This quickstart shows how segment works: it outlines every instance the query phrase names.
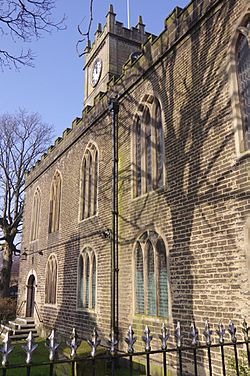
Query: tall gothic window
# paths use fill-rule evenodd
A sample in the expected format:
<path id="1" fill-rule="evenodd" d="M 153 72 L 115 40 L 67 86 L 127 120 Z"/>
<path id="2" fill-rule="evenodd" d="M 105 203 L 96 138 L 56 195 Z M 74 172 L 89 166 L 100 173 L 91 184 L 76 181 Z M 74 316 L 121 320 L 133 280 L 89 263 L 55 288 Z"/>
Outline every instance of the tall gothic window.
<path id="1" fill-rule="evenodd" d="M 56 304 L 57 286 L 57 261 L 56 256 L 53 254 L 49 256 L 46 267 L 45 288 L 45 303 L 50 304 Z"/>
<path id="2" fill-rule="evenodd" d="M 91 248 L 87 247 L 80 253 L 78 263 L 78 308 L 86 308 L 95 309 L 96 303 L 96 287 L 97 283 L 96 266 L 96 257 L 94 252 Z"/>
<path id="3" fill-rule="evenodd" d="M 31 220 L 31 241 L 38 239 L 39 224 L 40 218 L 41 200 L 41 194 L 39 188 L 37 188 L 34 194 L 33 201 L 32 211 Z"/>
<path id="4" fill-rule="evenodd" d="M 244 144 L 245 150 L 250 150 L 250 18 L 246 24 L 238 28 L 240 33 L 237 41 L 236 48 L 236 56 L 237 72 L 239 91 L 239 95 L 241 111 L 242 119 L 242 124 L 244 136 Z"/>
<path id="5" fill-rule="evenodd" d="M 94 144 L 89 144 L 84 154 L 81 170 L 80 185 L 80 220 L 88 218 L 96 214 L 97 212 L 97 195 L 98 173 L 98 152 Z"/>
<path id="6" fill-rule="evenodd" d="M 150 316 L 161 316 L 166 317 L 168 314 L 168 287 L 167 266 L 166 251 L 164 243 L 161 237 L 155 231 L 146 231 L 139 239 L 136 244 L 135 251 L 135 287 L 136 313 L 149 315 Z"/>
<path id="7" fill-rule="evenodd" d="M 164 160 L 163 156 L 164 154 L 164 145 L 162 123 L 161 109 L 159 101 L 155 98 L 151 96 L 145 96 L 143 101 L 139 106 L 138 111 L 136 115 L 133 133 L 133 165 L 134 177 L 133 175 L 134 196 L 136 197 L 163 186 L 164 182 L 164 170 L 163 166 Z"/>
<path id="8" fill-rule="evenodd" d="M 50 233 L 55 232 L 59 230 L 60 213 L 61 201 L 61 186 L 62 186 L 60 173 L 57 171 L 54 176 L 53 179 L 51 187 L 50 197 L 49 220 L 49 231 Z"/>

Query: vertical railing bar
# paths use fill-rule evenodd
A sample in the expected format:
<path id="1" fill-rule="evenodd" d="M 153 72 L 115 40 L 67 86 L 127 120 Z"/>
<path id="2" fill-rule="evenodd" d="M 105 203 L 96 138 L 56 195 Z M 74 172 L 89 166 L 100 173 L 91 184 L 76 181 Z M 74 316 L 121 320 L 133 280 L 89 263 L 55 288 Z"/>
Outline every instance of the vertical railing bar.
<path id="1" fill-rule="evenodd" d="M 247 354 L 248 360 L 248 366 L 250 369 L 250 357 L 249 344 L 247 341 L 246 343 Z"/>
<path id="2" fill-rule="evenodd" d="M 193 351 L 194 365 L 194 375 L 196 376 L 198 375 L 197 364 L 197 359 L 196 348 L 194 348 Z"/>
<path id="3" fill-rule="evenodd" d="M 129 375 L 132 376 L 133 374 L 133 358 L 131 354 L 129 357 Z"/>
<path id="4" fill-rule="evenodd" d="M 236 372 L 237 376 L 241 375 L 239 373 L 238 355 L 237 352 L 237 347 L 235 342 L 234 347 L 235 360 Z"/>
<path id="5" fill-rule="evenodd" d="M 26 375 L 29 376 L 30 376 L 30 374 L 31 368 L 29 364 L 26 369 Z"/>
<path id="6" fill-rule="evenodd" d="M 115 359 L 113 355 L 112 357 L 112 365 L 111 363 L 112 369 L 112 376 L 115 376 Z"/>
<path id="7" fill-rule="evenodd" d="M 182 376 L 182 357 L 181 350 L 179 347 L 178 351 L 179 363 L 180 372 L 180 376 Z"/>
<path id="8" fill-rule="evenodd" d="M 72 376 L 75 376 L 75 368 L 76 362 L 73 360 L 71 364 L 72 370 Z"/>
<path id="9" fill-rule="evenodd" d="M 224 349 L 222 344 L 221 346 L 221 354 L 222 364 L 223 376 L 226 376 L 225 362 Z"/>
<path id="10" fill-rule="evenodd" d="M 212 376 L 212 370 L 211 355 L 211 351 L 210 346 L 207 348 L 208 352 L 208 356 L 209 370 L 209 376 Z"/>
<path id="11" fill-rule="evenodd" d="M 163 375 L 166 376 L 167 376 L 167 372 L 166 361 L 166 353 L 164 350 L 163 355 Z"/>
<path id="12" fill-rule="evenodd" d="M 95 376 L 95 358 L 92 358 L 92 376 Z"/>
<path id="13" fill-rule="evenodd" d="M 53 363 L 50 363 L 50 376 L 53 376 L 53 370 L 54 366 Z"/>
<path id="14" fill-rule="evenodd" d="M 146 370 L 146 376 L 150 376 L 150 360 L 149 353 L 147 353 L 146 356 L 147 363 Z"/>
<path id="15" fill-rule="evenodd" d="M 2 376 L 6 376 L 7 374 L 7 368 L 3 368 L 3 371 Z"/>

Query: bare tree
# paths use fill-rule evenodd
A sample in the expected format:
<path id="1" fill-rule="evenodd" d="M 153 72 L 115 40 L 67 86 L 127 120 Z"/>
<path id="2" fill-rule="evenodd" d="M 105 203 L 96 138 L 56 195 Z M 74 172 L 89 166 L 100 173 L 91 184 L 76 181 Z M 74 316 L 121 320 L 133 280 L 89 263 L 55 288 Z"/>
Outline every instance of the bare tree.
<path id="1" fill-rule="evenodd" d="M 0 275 L 0 296 L 4 297 L 9 295 L 9 288 L 13 254 L 17 252 L 18 233 L 20 234 L 22 223 L 24 187 L 25 181 L 25 174 L 34 163 L 45 151 L 51 141 L 52 135 L 52 127 L 42 122 L 40 115 L 36 113 L 29 114 L 24 110 L 20 110 L 16 115 L 3 114 L 0 118 L 0 246 L 3 253 L 3 263 Z"/>
<path id="2" fill-rule="evenodd" d="M 54 29 L 58 30 L 64 28 L 64 16 L 60 21 L 55 22 L 52 17 L 52 13 L 55 7 L 55 0 L 0 0 L 0 29 L 1 37 L 0 60 L 0 65 L 2 68 L 8 66 L 17 68 L 23 65 L 33 66 L 34 55 L 30 49 L 24 50 L 17 52 L 13 43 L 13 51 L 10 51 L 10 41 L 17 42 L 18 40 L 22 42 L 29 42 L 33 39 L 39 39 L 44 32 L 50 32 Z"/>

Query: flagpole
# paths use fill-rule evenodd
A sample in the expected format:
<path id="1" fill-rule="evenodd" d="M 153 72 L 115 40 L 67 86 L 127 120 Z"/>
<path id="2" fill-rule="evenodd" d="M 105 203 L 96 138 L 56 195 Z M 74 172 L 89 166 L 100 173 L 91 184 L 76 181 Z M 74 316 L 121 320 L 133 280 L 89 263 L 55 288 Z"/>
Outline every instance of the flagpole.
<path id="1" fill-rule="evenodd" d="M 128 29 L 130 29 L 130 0 L 127 0 L 127 17 L 128 25 Z"/>

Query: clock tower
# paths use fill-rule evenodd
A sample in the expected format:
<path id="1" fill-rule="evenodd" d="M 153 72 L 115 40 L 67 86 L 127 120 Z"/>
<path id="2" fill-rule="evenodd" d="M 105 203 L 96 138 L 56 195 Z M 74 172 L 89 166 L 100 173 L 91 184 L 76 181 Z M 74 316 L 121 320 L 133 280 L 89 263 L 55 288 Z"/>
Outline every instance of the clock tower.
<path id="1" fill-rule="evenodd" d="M 146 41 L 150 34 L 145 32 L 145 26 L 142 22 L 142 18 L 139 16 L 137 26 L 130 29 L 124 27 L 121 22 L 116 21 L 116 15 L 113 10 L 113 6 L 111 4 L 106 19 L 106 23 L 103 28 L 100 23 L 95 34 L 95 39 L 91 46 L 87 46 L 85 50 L 85 60 L 84 69 L 85 73 L 84 78 L 84 107 L 88 105 L 93 106 L 94 102 L 94 97 L 100 92 L 107 92 L 107 83 L 113 76 L 118 77 L 122 72 L 122 67 L 132 53 L 139 52 L 143 43 Z"/>

